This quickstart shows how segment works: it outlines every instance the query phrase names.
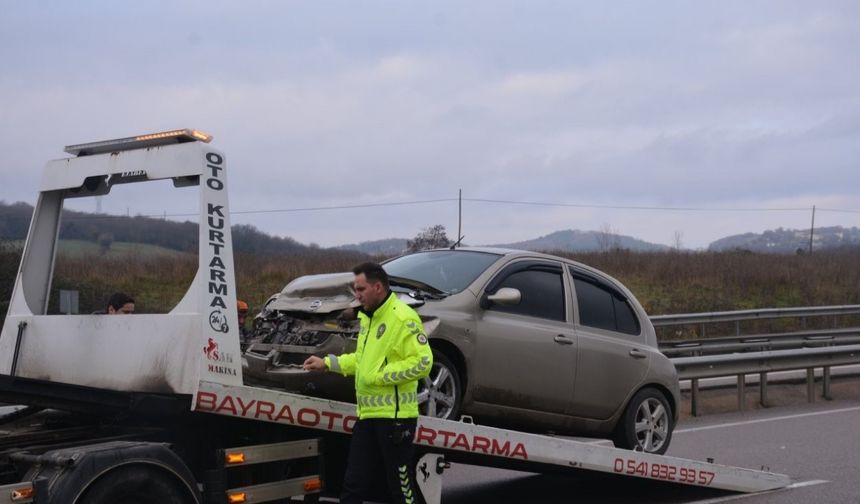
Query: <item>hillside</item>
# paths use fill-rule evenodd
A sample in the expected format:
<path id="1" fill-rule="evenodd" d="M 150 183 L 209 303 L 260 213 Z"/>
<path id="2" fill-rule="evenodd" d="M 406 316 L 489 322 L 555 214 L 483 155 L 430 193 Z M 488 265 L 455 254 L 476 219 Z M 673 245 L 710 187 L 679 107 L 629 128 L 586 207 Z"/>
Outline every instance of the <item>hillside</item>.
<path id="1" fill-rule="evenodd" d="M 72 240 L 60 239 L 58 247 L 58 255 L 63 257 L 82 258 L 89 256 L 98 256 L 110 259 L 118 259 L 131 256 L 179 258 L 190 253 L 154 245 L 142 243 L 118 242 L 112 242 L 109 249 L 103 251 L 98 243 L 81 240 Z"/>
<path id="2" fill-rule="evenodd" d="M 108 250 L 115 244 L 124 243 L 145 244 L 180 252 L 193 252 L 197 251 L 198 228 L 195 222 L 187 221 L 183 222 L 140 216 L 107 215 L 64 210 L 59 239 L 90 243 Z M 296 254 L 310 253 L 315 250 L 288 237 L 278 237 L 267 234 L 250 225 L 232 225 L 234 252 L 265 255 Z M 6 204 L 0 201 L 0 241 L 25 240 L 33 210 L 31 205 L 23 203 Z"/>
<path id="3" fill-rule="evenodd" d="M 798 250 L 805 252 L 809 250 L 810 229 L 787 229 L 779 228 L 775 230 L 768 230 L 762 233 L 748 233 L 730 236 L 712 242 L 708 247 L 709 251 L 744 250 L 759 252 L 790 254 L 797 253 Z M 860 246 L 860 228 L 855 227 L 847 228 L 840 226 L 818 228 L 814 229 L 813 242 L 813 250 L 836 249 L 846 247 Z"/>
<path id="4" fill-rule="evenodd" d="M 594 231 L 562 230 L 535 239 L 512 243 L 493 245 L 495 246 L 538 251 L 592 252 L 597 251 L 606 251 L 614 249 L 621 249 L 642 252 L 655 252 L 671 250 L 668 246 L 647 242 L 630 236 Z"/>
<path id="5" fill-rule="evenodd" d="M 367 241 L 355 244 L 349 244 L 333 247 L 339 250 L 345 250 L 356 251 L 371 255 L 393 256 L 402 254 L 407 248 L 407 239 L 395 238 Z"/>

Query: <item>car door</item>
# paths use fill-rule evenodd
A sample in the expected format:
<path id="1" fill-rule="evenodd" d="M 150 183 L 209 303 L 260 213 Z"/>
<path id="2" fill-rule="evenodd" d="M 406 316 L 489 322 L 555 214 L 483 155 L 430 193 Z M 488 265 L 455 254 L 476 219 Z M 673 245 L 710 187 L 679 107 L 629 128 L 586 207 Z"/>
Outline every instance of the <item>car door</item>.
<path id="1" fill-rule="evenodd" d="M 575 416 L 598 419 L 606 419 L 623 405 L 627 397 L 644 379 L 649 367 L 649 356 L 642 331 L 642 324 L 624 294 L 607 279 L 577 269 L 571 266 L 569 270 L 574 288 L 574 321 L 579 350 L 574 398 L 570 405 L 569 413 Z"/>
<path id="2" fill-rule="evenodd" d="M 473 392 L 475 400 L 488 403 L 547 412 L 564 413 L 573 395 L 577 347 L 569 317 L 565 280 L 561 263 L 542 260 L 524 260 L 507 265 L 488 283 L 481 297 L 481 306 L 478 310 L 476 327 Z M 500 304 L 487 301 L 487 297 L 505 287 L 517 289 L 522 297 L 518 304 Z"/>

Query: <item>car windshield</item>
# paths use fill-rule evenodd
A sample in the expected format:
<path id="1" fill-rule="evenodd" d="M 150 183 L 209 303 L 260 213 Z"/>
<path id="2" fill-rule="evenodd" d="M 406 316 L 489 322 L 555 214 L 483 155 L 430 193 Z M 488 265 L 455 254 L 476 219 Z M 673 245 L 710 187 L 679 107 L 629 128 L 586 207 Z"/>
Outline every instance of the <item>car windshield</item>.
<path id="1" fill-rule="evenodd" d="M 384 264 L 384 268 L 390 276 L 416 280 L 448 294 L 454 294 L 462 291 L 470 284 L 490 265 L 499 259 L 500 255 L 491 253 L 456 250 L 450 251 L 443 250 L 416 253 L 396 258 Z"/>

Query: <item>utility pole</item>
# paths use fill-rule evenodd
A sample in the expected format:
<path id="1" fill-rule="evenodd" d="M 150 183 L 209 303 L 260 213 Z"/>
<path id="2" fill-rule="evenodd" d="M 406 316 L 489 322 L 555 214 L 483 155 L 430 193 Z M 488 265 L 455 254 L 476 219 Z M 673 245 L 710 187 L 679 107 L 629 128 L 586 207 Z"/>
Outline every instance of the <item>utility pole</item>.
<path id="1" fill-rule="evenodd" d="M 813 239 L 814 233 L 815 211 L 815 205 L 813 205 L 812 210 L 812 218 L 810 231 L 809 246 L 809 254 L 811 255 L 813 252 Z"/>
<path id="2" fill-rule="evenodd" d="M 459 189 L 458 208 L 458 228 L 457 239 L 458 237 L 457 243 L 462 239 L 462 189 Z"/>

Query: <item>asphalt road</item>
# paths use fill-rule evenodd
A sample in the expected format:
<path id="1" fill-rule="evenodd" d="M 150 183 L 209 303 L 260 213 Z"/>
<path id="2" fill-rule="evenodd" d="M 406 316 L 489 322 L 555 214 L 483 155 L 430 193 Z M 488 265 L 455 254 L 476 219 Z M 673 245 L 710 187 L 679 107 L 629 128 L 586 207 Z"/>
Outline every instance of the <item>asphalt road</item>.
<path id="1" fill-rule="evenodd" d="M 756 469 L 763 468 L 790 476 L 793 484 L 789 489 L 759 495 L 737 494 L 588 472 L 559 475 L 542 475 L 462 465 L 455 465 L 444 474 L 444 504 L 505 503 L 713 503 L 730 502 L 743 504 L 798 503 L 831 504 L 860 503 L 860 399 L 844 399 L 743 412 L 734 412 L 682 419 L 677 428 L 668 455 L 701 460 L 713 458 L 717 463 Z"/>

